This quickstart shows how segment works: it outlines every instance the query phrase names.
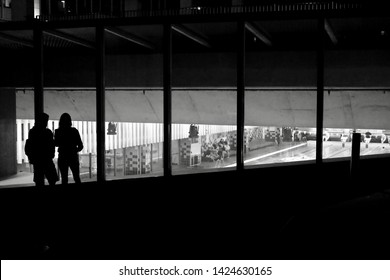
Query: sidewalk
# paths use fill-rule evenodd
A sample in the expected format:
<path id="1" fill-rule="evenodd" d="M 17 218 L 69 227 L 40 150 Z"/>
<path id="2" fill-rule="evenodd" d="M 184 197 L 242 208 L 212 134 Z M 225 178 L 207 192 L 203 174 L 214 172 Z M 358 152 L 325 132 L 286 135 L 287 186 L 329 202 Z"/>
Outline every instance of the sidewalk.
<path id="1" fill-rule="evenodd" d="M 33 173 L 22 171 L 21 171 L 16 174 L 5 178 L 0 181 L 0 188 L 7 187 L 12 187 L 29 186 L 33 186 L 35 185 L 33 181 Z"/>

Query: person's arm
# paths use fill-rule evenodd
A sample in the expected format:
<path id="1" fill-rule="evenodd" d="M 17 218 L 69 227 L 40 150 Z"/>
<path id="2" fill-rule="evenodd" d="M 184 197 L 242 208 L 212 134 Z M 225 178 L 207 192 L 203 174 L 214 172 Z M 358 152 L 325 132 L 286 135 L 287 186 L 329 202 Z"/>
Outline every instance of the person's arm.
<path id="1" fill-rule="evenodd" d="M 49 154 L 51 158 L 54 158 L 55 154 L 55 145 L 54 136 L 51 130 L 48 129 L 49 146 L 48 148 Z"/>
<path id="2" fill-rule="evenodd" d="M 77 137 L 77 152 L 79 152 L 84 149 L 83 143 L 80 136 L 79 131 L 76 129 L 75 129 Z"/>

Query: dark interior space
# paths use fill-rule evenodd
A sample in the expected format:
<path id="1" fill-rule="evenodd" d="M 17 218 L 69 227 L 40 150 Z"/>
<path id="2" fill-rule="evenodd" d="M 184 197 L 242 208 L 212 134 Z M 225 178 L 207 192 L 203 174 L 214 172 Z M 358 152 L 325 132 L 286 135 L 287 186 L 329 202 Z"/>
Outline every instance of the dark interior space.
<path id="1" fill-rule="evenodd" d="M 314 165 L 285 166 L 278 168 L 248 169 L 241 173 L 233 172 L 199 174 L 106 182 L 104 186 L 97 183 L 86 183 L 76 189 L 75 185 L 37 188 L 1 189 L 2 225 L 1 256 L 8 259 L 225 259 L 387 259 L 389 245 L 386 240 L 389 233 L 387 224 L 389 212 L 389 190 L 379 174 L 386 174 L 389 158 L 360 161 L 360 176 L 353 178 L 348 175 L 350 166 L 349 161 L 324 163 L 321 170 Z"/>
<path id="2" fill-rule="evenodd" d="M 27 166 L 23 149 L 27 131 L 27 123 L 44 111 L 52 116 L 66 110 L 74 116 L 73 121 L 97 122 L 84 132 L 90 136 L 89 169 L 91 181 L 74 184 L 39 187 L 15 185 L 0 188 L 1 259 L 110 259 L 115 260 L 206 259 L 389 259 L 390 251 L 390 190 L 388 182 L 390 142 L 389 62 L 390 26 L 387 11 L 372 1 L 323 1 L 289 4 L 284 1 L 266 1 L 257 7 L 258 1 L 241 1 L 245 9 L 227 9 L 234 1 L 193 1 L 185 8 L 179 8 L 183 1 L 133 1 L 132 10 L 123 9 L 130 1 L 107 2 L 67 1 L 44 1 L 43 13 L 33 21 L 1 23 L 0 28 L 0 78 L 0 128 L 5 132 L 1 135 L 0 170 L 18 176 L 18 166 Z M 230 167 L 223 169 L 207 168 L 182 163 L 180 173 L 175 174 L 172 147 L 175 141 L 179 155 L 179 140 L 197 137 L 173 138 L 172 129 L 178 123 L 187 129 L 194 124 L 234 127 L 231 139 L 236 158 Z M 312 128 L 320 134 L 310 141 L 313 157 L 285 154 L 282 161 L 249 165 L 249 134 L 243 134 L 250 125 L 265 128 L 288 128 L 287 145 L 295 141 L 292 132 Z M 134 162 L 126 160 L 126 148 L 139 147 L 138 163 L 142 161 L 144 142 L 119 145 L 119 126 L 115 149 L 107 144 L 115 137 L 107 132 L 105 122 L 138 123 L 157 124 L 162 137 L 152 143 L 158 148 L 157 160 L 160 173 L 146 172 L 146 160 L 138 173 L 126 174 Z M 113 162 L 118 148 L 123 149 L 121 160 L 123 177 L 110 177 L 106 155 L 113 150 Z M 368 152 L 368 141 L 365 146 L 362 136 L 370 130 L 381 130 L 382 135 L 375 136 L 376 154 L 365 154 L 356 161 L 359 151 Z M 337 136 L 340 142 L 323 140 L 327 128 L 346 129 L 349 140 L 341 144 L 343 134 Z M 324 143 L 339 149 L 352 146 L 348 156 L 326 157 Z M 265 131 L 261 138 L 262 142 L 282 154 L 278 141 L 265 142 Z M 139 140 L 134 129 L 126 138 Z M 360 135 L 358 145 L 350 143 L 355 135 Z M 294 143 L 308 146 L 306 140 Z M 93 152 L 97 163 L 92 165 Z M 178 10 L 170 15 L 166 10 Z M 186 156 L 193 151 L 180 152 Z M 148 13 L 156 9 L 162 13 Z"/>

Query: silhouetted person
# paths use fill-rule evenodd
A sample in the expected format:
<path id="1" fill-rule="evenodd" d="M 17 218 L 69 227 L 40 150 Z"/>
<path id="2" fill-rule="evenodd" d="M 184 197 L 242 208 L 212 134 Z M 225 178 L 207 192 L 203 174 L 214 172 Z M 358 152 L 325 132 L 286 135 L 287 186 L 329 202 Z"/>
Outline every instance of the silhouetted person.
<path id="1" fill-rule="evenodd" d="M 25 152 L 28 157 L 30 163 L 33 164 L 34 170 L 34 181 L 37 186 L 44 186 L 45 182 L 45 176 L 48 181 L 49 185 L 53 186 L 58 180 L 57 172 L 54 164 L 53 160 L 55 153 L 55 149 L 53 136 L 53 132 L 49 129 L 47 127 L 49 117 L 46 113 L 42 113 L 36 118 L 34 126 L 29 130 L 28 137 L 25 147 Z"/>
<path id="2" fill-rule="evenodd" d="M 61 174 L 62 184 L 68 184 L 68 169 L 70 168 L 72 172 L 75 183 L 81 183 L 80 176 L 79 157 L 78 153 L 83 149 L 83 144 L 79 132 L 76 128 L 72 127 L 72 123 L 71 116 L 67 113 L 63 113 L 60 118 L 59 124 L 59 128 L 55 130 L 55 146 L 57 146 L 59 155 L 58 158 L 58 163 L 59 169 Z"/>

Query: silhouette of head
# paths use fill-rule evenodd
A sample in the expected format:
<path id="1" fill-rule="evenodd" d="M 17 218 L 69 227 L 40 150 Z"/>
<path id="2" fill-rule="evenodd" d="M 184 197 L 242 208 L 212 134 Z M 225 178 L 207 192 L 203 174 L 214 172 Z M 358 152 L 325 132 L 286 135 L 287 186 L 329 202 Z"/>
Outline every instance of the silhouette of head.
<path id="1" fill-rule="evenodd" d="M 71 117 L 68 113 L 63 113 L 60 118 L 59 123 L 59 127 L 64 127 L 62 128 L 70 127 L 72 126 L 72 122 Z"/>
<path id="2" fill-rule="evenodd" d="M 49 117 L 49 115 L 45 113 L 41 113 L 36 117 L 35 124 L 36 126 L 42 128 L 46 128 L 48 123 Z"/>

